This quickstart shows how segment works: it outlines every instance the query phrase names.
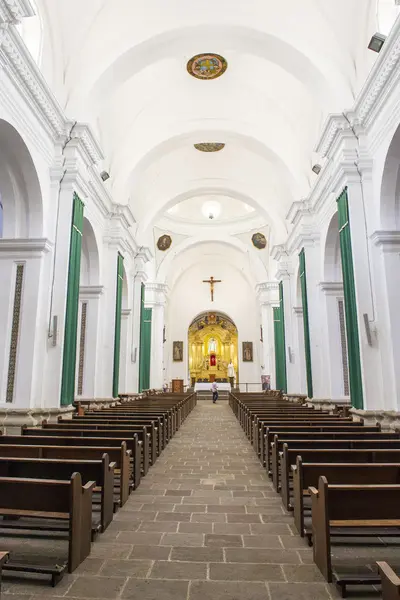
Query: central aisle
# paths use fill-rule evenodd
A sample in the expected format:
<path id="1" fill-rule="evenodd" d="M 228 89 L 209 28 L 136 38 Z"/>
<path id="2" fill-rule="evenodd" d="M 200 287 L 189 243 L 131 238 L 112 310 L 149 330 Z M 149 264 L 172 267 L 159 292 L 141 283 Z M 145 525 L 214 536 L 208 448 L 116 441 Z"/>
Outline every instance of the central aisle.
<path id="1" fill-rule="evenodd" d="M 93 545 L 92 554 L 75 574 L 66 577 L 55 590 L 47 589 L 46 596 L 65 596 L 71 598 L 118 598 L 140 600 L 323 600 L 331 598 L 329 590 L 313 563 L 311 550 L 292 530 L 292 516 L 284 514 L 280 500 L 272 489 L 267 477 L 227 403 L 216 404 L 200 402 L 123 509 L 118 512 L 108 530 Z M 6 591 L 18 594 L 18 585 Z"/>

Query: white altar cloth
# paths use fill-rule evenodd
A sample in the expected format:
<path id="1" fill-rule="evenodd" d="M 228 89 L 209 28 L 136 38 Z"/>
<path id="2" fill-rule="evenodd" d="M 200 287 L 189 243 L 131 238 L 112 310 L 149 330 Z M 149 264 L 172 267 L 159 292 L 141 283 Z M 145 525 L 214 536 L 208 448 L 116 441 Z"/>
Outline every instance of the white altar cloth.
<path id="1" fill-rule="evenodd" d="M 195 385 L 194 391 L 196 392 L 201 391 L 211 391 L 211 382 L 203 383 L 198 383 L 198 381 Z M 218 391 L 231 391 L 231 387 L 230 383 L 221 383 L 217 382 Z"/>

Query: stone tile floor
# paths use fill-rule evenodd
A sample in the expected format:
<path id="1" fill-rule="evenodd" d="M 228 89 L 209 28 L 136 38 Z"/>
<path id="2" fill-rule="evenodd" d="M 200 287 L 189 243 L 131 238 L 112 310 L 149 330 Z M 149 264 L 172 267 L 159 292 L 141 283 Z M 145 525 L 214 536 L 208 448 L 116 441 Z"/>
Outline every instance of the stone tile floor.
<path id="1" fill-rule="evenodd" d="M 285 513 L 278 497 L 227 403 L 214 404 L 202 402 L 198 405 L 123 509 L 118 512 L 109 528 L 93 545 L 91 555 L 74 574 L 66 576 L 54 590 L 48 585 L 7 581 L 3 583 L 2 598 L 36 600 L 41 597 L 74 599 L 189 600 L 327 600 L 338 597 L 335 588 L 326 584 L 312 560 L 312 552 L 301 538 L 294 533 L 292 516 Z"/>

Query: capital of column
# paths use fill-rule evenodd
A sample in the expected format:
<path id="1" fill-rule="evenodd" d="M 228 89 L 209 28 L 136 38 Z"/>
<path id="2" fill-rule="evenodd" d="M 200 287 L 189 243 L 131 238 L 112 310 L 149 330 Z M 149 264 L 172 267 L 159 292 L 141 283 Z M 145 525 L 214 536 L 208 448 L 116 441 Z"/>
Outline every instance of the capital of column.
<path id="1" fill-rule="evenodd" d="M 268 306 L 279 302 L 279 283 L 276 281 L 270 281 L 268 282 L 263 282 L 256 285 L 256 292 L 259 302 L 261 306 L 265 305 Z"/>
<path id="2" fill-rule="evenodd" d="M 145 287 L 145 305 L 149 307 L 165 306 L 167 300 L 168 288 L 167 284 L 155 282 L 146 282 Z"/>
<path id="3" fill-rule="evenodd" d="M 334 296 L 343 293 L 343 282 L 321 282 L 320 281 L 319 286 L 322 292 L 327 296 Z"/>
<path id="4" fill-rule="evenodd" d="M 295 306 L 297 307 L 293 307 L 293 312 L 297 318 L 299 318 L 303 316 L 303 307 L 301 306 Z"/>
<path id="5" fill-rule="evenodd" d="M 87 300 L 94 299 L 98 299 L 103 294 L 104 288 L 103 286 L 80 286 L 80 290 L 79 294 L 81 299 Z"/>
<path id="6" fill-rule="evenodd" d="M 375 231 L 371 236 L 371 240 L 373 244 L 380 248 L 383 253 L 396 253 L 400 252 L 400 232 L 396 231 L 385 231 Z"/>
<path id="7" fill-rule="evenodd" d="M 292 261 L 281 261 L 278 265 L 277 272 L 276 270 L 275 277 L 279 280 L 286 281 L 290 279 L 290 278 L 293 274 L 293 268 L 291 262 Z"/>

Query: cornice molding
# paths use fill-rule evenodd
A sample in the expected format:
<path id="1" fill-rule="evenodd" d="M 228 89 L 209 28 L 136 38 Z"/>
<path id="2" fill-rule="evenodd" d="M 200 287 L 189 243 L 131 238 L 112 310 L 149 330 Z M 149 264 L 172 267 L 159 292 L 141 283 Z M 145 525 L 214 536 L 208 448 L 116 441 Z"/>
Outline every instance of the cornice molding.
<path id="1" fill-rule="evenodd" d="M 293 313 L 298 317 L 304 316 L 303 315 L 303 307 L 301 306 L 295 306 L 297 307 L 293 307 Z"/>
<path id="2" fill-rule="evenodd" d="M 92 128 L 88 124 L 84 123 L 78 123 L 73 126 L 71 132 L 71 138 L 79 140 L 86 152 L 92 163 L 93 164 L 97 164 L 101 161 L 105 159 L 101 148 L 97 140 L 94 135 Z"/>
<path id="3" fill-rule="evenodd" d="M 312 214 L 312 210 L 310 208 L 306 199 L 302 199 L 304 200 L 294 201 L 292 204 L 286 216 L 286 220 L 290 222 L 292 225 L 296 225 L 300 221 L 303 216 Z"/>
<path id="4" fill-rule="evenodd" d="M 109 218 L 112 220 L 119 220 L 123 226 L 127 229 L 133 226 L 136 222 L 130 207 L 129 205 L 114 204 L 112 210 L 109 214 Z"/>
<path id="5" fill-rule="evenodd" d="M 14 84 L 43 124 L 47 131 L 54 140 L 66 135 L 66 127 L 67 123 L 62 109 L 55 98 L 18 32 L 13 24 L 3 22 L 0 26 L 0 62 L 7 72 Z"/>
<path id="6" fill-rule="evenodd" d="M 256 293 L 259 294 L 265 292 L 277 291 L 279 288 L 279 282 L 275 281 L 271 281 L 267 282 L 263 282 L 256 285 Z"/>
<path id="7" fill-rule="evenodd" d="M 98 298 L 102 295 L 104 290 L 104 286 L 80 286 L 80 290 L 79 291 L 80 297 L 85 299 Z"/>
<path id="8" fill-rule="evenodd" d="M 287 258 L 288 254 L 285 244 L 279 244 L 281 245 L 276 245 L 272 246 L 270 253 L 271 258 L 277 261 L 279 261 L 283 258 Z"/>
<path id="9" fill-rule="evenodd" d="M 38 238 L 34 239 L 30 238 L 4 238 L 0 240 L 0 255 L 8 253 L 13 254 L 17 253 L 22 256 L 23 255 L 29 258 L 31 255 L 40 255 L 44 253 L 48 253 L 53 248 L 53 244 L 46 238 Z"/>
<path id="10" fill-rule="evenodd" d="M 34 8 L 29 0 L 0 0 L 0 22 L 16 23 L 20 22 L 23 18 L 27 17 L 31 17 L 35 15 Z"/>
<path id="11" fill-rule="evenodd" d="M 330 294 L 334 294 L 343 293 L 343 282 L 320 282 L 319 285 L 321 291 L 328 295 Z"/>
<path id="12" fill-rule="evenodd" d="M 395 231 L 382 230 L 376 231 L 370 236 L 372 243 L 381 249 L 385 253 L 392 253 L 400 252 L 400 231 Z"/>

